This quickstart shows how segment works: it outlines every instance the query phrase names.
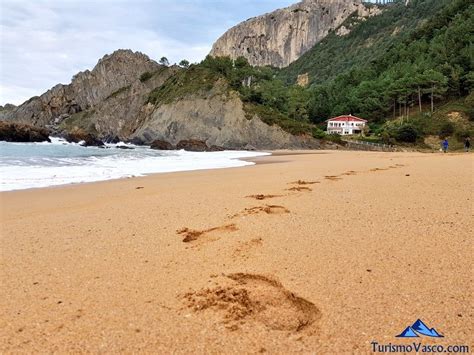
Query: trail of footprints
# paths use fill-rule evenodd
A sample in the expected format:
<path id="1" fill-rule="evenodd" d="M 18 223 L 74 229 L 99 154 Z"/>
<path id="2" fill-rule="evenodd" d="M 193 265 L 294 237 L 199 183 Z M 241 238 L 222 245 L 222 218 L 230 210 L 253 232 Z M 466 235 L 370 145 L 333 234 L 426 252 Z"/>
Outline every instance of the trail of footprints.
<path id="1" fill-rule="evenodd" d="M 202 230 L 196 230 L 185 228 L 177 230 L 177 234 L 183 236 L 183 243 L 191 243 L 201 241 L 206 238 L 208 238 L 213 234 L 231 233 L 239 230 L 235 223 L 233 223 Z M 283 206 L 270 204 L 267 204 L 262 206 L 257 206 L 246 208 L 242 211 L 231 216 L 230 219 L 262 214 L 271 215 L 281 215 L 291 213 L 288 209 Z M 285 190 L 296 193 L 307 192 L 311 192 L 314 190 L 310 186 L 322 183 L 319 181 L 313 181 L 297 180 L 288 184 L 293 186 Z M 338 175 L 330 175 L 324 176 L 324 180 L 336 182 L 341 180 L 346 176 L 353 176 L 363 172 L 364 171 L 359 172 L 351 170 Z M 288 194 L 284 195 L 280 194 L 257 194 L 255 195 L 246 196 L 246 198 L 253 199 L 260 201 L 288 196 Z M 401 164 L 397 164 L 384 168 L 374 168 L 369 170 L 368 172 L 376 172 L 399 168 L 406 166 Z M 214 240 L 220 239 L 215 237 L 209 239 Z"/>
<path id="2" fill-rule="evenodd" d="M 316 305 L 286 289 L 279 281 L 272 277 L 257 274 L 235 273 L 221 276 L 213 275 L 213 287 L 204 288 L 198 291 L 191 291 L 181 296 L 186 307 L 196 313 L 210 312 L 219 318 L 229 331 L 237 331 L 242 328 L 258 324 L 265 326 L 269 330 L 284 331 L 290 334 L 301 334 L 314 335 L 318 329 L 318 322 L 321 317 L 321 312 Z M 219 239 L 218 235 L 239 231 L 236 223 L 232 223 L 203 230 L 194 230 L 186 228 L 177 231 L 178 235 L 183 236 L 183 243 L 198 243 L 204 240 L 213 241 Z M 283 215 L 291 212 L 283 206 L 267 204 L 248 208 L 228 218 L 233 219 L 263 214 L 270 215 Z M 317 181 L 309 181 L 299 180 L 288 184 L 293 186 L 285 190 L 291 193 L 284 195 L 270 195 L 258 194 L 245 197 L 259 201 L 287 196 L 294 193 L 312 192 L 312 188 L 308 187 L 321 183 Z M 249 241 L 239 241 L 232 257 L 248 259 L 248 254 L 257 247 L 261 247 L 264 242 L 262 238 L 256 238 Z M 364 173 L 350 170 L 339 175 L 328 175 L 323 178 L 329 181 L 340 181 L 346 176 L 351 176 Z M 403 167 L 404 165 L 399 164 L 383 168 L 369 169 L 370 173 Z"/>

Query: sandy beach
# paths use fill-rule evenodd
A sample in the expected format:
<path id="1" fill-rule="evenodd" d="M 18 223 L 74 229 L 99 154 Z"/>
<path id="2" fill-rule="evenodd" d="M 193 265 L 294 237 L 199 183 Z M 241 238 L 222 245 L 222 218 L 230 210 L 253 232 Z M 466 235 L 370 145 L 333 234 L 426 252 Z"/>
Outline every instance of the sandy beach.
<path id="1" fill-rule="evenodd" d="M 1 193 L 1 242 L 0 353 L 102 352 L 191 353 L 370 353 L 371 342 L 401 344 L 413 342 L 394 337 L 419 318 L 445 336 L 441 339 L 419 339 L 425 343 L 472 345 L 473 265 L 473 155 L 461 154 L 388 153 L 325 151 L 279 154 L 258 159 L 262 164 L 240 168 L 161 174 L 146 177 L 62 187 Z"/>

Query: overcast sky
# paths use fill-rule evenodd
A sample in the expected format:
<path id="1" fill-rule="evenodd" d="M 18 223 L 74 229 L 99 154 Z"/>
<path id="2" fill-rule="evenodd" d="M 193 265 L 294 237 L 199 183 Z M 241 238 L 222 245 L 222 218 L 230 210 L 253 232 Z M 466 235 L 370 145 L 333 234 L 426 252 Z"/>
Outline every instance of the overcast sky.
<path id="1" fill-rule="evenodd" d="M 92 68 L 102 56 L 117 49 L 124 48 L 142 52 L 156 60 L 166 55 L 172 63 L 185 58 L 192 62 L 202 60 L 209 51 L 213 42 L 230 27 L 246 19 L 297 2 L 294 0 L 108 0 L 0 0 L 0 105 L 7 103 L 20 104 L 32 96 L 39 95 L 58 83 L 67 84 L 77 72 Z"/>

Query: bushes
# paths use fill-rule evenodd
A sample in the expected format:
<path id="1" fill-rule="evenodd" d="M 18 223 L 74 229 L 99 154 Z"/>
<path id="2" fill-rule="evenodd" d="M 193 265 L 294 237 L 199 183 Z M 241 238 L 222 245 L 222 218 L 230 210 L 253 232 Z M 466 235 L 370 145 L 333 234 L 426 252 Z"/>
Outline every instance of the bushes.
<path id="1" fill-rule="evenodd" d="M 343 145 L 347 144 L 342 140 L 342 136 L 338 134 L 326 134 L 324 140 L 329 141 L 330 141 L 337 144 Z"/>
<path id="2" fill-rule="evenodd" d="M 440 139 L 444 139 L 453 135 L 455 131 L 455 127 L 453 123 L 448 121 L 444 123 L 443 123 L 440 128 L 438 134 L 438 135 Z"/>
<path id="3" fill-rule="evenodd" d="M 265 123 L 271 126 L 275 124 L 279 126 L 285 131 L 291 134 L 296 135 L 313 135 L 315 126 L 307 122 L 290 119 L 289 117 L 274 109 L 268 106 L 261 105 L 245 102 L 244 105 L 244 109 L 247 119 L 251 119 L 255 116 L 257 116 Z"/>
<path id="4" fill-rule="evenodd" d="M 142 74 L 139 79 L 142 83 L 147 81 L 153 77 L 153 74 L 149 72 L 146 72 Z"/>
<path id="5" fill-rule="evenodd" d="M 407 143 L 415 143 L 418 139 L 420 136 L 420 132 L 413 126 L 409 124 L 405 124 L 405 125 L 400 126 L 393 132 L 389 132 L 390 136 L 394 137 L 397 141 Z"/>
<path id="6" fill-rule="evenodd" d="M 470 130 L 460 130 L 455 132 L 455 137 L 458 142 L 464 142 L 465 139 L 473 136 L 473 132 Z"/>
<path id="7" fill-rule="evenodd" d="M 131 87 L 131 85 L 127 85 L 117 90 L 109 95 L 105 100 L 107 100 L 115 97 L 119 95 L 124 92 L 128 91 Z"/>
<path id="8" fill-rule="evenodd" d="M 465 105 L 467 108 L 467 112 L 470 121 L 474 121 L 474 91 L 473 91 L 466 97 L 465 101 Z"/>
<path id="9" fill-rule="evenodd" d="M 161 104 L 170 103 L 176 100 L 187 96 L 187 95 L 203 93 L 207 94 L 222 76 L 203 66 L 197 65 L 191 65 L 188 69 L 179 72 L 167 79 L 164 84 L 154 89 L 149 95 L 147 101 L 148 103 L 157 104 Z"/>
<path id="10" fill-rule="evenodd" d="M 312 131 L 312 136 L 317 139 L 322 139 L 326 138 L 326 131 L 325 133 L 322 129 L 315 127 Z"/>

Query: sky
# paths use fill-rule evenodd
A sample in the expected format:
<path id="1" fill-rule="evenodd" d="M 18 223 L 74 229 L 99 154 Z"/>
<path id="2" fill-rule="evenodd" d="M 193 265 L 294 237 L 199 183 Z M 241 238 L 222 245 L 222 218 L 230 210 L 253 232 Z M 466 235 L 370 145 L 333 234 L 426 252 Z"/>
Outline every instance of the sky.
<path id="1" fill-rule="evenodd" d="M 214 41 L 228 29 L 244 20 L 298 2 L 294 0 L 110 0 L 0 0 L 0 105 L 11 103 L 18 105 L 33 96 L 40 95 L 58 83 L 68 84 L 75 73 L 88 69 L 92 69 L 100 58 L 118 49 L 129 49 L 142 52 L 156 60 L 165 56 L 173 63 L 185 59 L 194 62 L 202 60 L 209 52 Z"/>

